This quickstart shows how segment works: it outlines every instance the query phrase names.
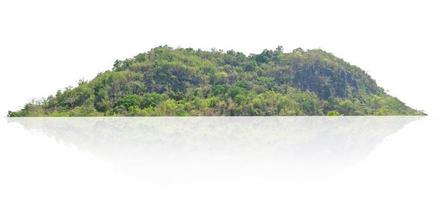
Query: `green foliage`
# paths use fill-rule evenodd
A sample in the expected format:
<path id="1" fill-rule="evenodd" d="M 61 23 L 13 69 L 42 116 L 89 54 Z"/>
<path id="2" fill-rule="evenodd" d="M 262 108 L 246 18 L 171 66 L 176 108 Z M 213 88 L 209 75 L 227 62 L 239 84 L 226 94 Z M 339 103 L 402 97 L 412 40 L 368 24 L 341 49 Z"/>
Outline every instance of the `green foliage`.
<path id="1" fill-rule="evenodd" d="M 116 105 L 118 107 L 122 107 L 126 109 L 127 111 L 130 107 L 139 108 L 141 104 L 142 97 L 141 97 L 137 95 L 127 95 L 129 96 L 124 96 L 119 99 Z"/>
<path id="2" fill-rule="evenodd" d="M 327 116 L 340 116 L 341 115 L 338 111 L 334 110 L 330 111 L 327 113 Z"/>
<path id="3" fill-rule="evenodd" d="M 76 88 L 68 88 L 40 101 L 34 101 L 25 105 L 23 109 L 15 112 L 9 111 L 8 117 L 41 116 L 200 116 L 223 115 L 232 116 L 247 115 L 251 116 L 272 115 L 327 115 L 331 116 L 344 115 L 418 115 L 425 114 L 407 106 L 397 99 L 386 94 L 382 88 L 378 87 L 373 79 L 362 70 L 322 50 L 309 50 L 297 49 L 289 53 L 284 53 L 282 47 L 272 50 L 264 50 L 259 54 L 246 55 L 232 50 L 225 52 L 215 49 L 208 51 L 161 46 L 128 59 L 115 61 L 113 69 L 99 74 L 91 81 L 80 81 Z"/>

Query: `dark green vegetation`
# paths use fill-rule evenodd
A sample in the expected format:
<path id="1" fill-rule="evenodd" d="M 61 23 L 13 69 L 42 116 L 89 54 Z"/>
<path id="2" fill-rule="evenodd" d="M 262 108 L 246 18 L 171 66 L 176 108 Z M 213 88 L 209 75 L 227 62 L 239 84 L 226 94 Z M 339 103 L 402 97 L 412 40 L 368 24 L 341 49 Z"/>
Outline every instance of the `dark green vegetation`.
<path id="1" fill-rule="evenodd" d="M 190 116 L 200 116 L 225 115 L 229 116 L 250 115 L 420 115 L 425 114 L 407 106 L 398 99 L 387 94 L 375 82 L 371 77 L 362 70 L 322 50 L 307 50 L 297 49 L 285 54 L 280 46 L 275 50 L 265 50 L 259 54 L 246 55 L 232 50 L 225 52 L 218 50 L 207 51 L 181 48 L 174 49 L 163 45 L 124 61 L 116 60 L 113 69 L 99 74 L 92 81 L 81 81 L 77 87 L 65 89 L 41 101 L 26 104 L 22 110 L 8 113 L 9 117 L 30 116 Z"/>

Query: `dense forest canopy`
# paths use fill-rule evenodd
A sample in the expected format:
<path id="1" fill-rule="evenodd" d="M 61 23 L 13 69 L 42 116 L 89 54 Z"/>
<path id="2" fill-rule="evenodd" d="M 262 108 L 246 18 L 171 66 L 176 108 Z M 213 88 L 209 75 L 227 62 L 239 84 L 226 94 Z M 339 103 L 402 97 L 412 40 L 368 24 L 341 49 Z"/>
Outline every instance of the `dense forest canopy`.
<path id="1" fill-rule="evenodd" d="M 7 113 L 9 117 L 32 116 L 212 116 L 217 115 L 234 116 L 301 115 L 423 115 L 423 112 L 412 109 L 396 98 L 389 95 L 364 71 L 322 50 L 304 50 L 299 48 L 284 54 L 282 46 L 272 50 L 265 50 L 261 53 L 247 55 L 231 50 L 227 51 L 215 50 L 207 51 L 189 48 L 173 48 L 166 46 L 161 46 L 126 60 L 116 60 L 112 70 L 100 73 L 91 81 L 80 81 L 76 88 L 70 87 L 40 101 L 34 101 L 25 105 L 22 110 Z"/>

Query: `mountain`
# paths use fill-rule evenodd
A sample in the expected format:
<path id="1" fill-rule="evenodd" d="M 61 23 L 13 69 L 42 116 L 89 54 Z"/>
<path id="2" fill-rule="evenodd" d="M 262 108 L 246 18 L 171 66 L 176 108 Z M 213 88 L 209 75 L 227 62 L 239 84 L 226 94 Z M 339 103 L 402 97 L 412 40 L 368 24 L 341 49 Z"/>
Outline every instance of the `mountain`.
<path id="1" fill-rule="evenodd" d="M 214 49 L 210 51 L 188 48 L 173 48 L 166 46 L 161 46 L 128 59 L 115 61 L 113 69 L 100 73 L 91 81 L 80 81 L 77 87 L 70 87 L 40 101 L 34 101 L 25 105 L 22 110 L 7 113 L 9 117 L 33 116 L 213 116 L 224 115 L 228 116 L 293 115 L 424 115 L 423 112 L 410 108 L 398 99 L 389 95 L 363 70 L 322 50 L 304 50 L 299 48 L 284 54 L 282 46 L 272 50 L 265 50 L 261 53 L 247 55 L 231 50 L 225 52 Z"/>

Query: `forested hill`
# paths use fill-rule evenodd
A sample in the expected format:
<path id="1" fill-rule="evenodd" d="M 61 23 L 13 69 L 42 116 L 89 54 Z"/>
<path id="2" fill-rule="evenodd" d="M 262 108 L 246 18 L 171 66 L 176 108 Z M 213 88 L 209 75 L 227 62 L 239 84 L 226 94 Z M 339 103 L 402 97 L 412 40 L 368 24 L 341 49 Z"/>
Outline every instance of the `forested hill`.
<path id="1" fill-rule="evenodd" d="M 364 71 L 325 51 L 296 49 L 288 53 L 284 53 L 282 47 L 271 50 L 265 50 L 259 54 L 246 55 L 240 52 L 215 50 L 207 51 L 188 48 L 174 48 L 162 46 L 128 59 L 115 61 L 113 69 L 100 73 L 91 81 L 80 81 L 77 87 L 60 90 L 53 96 L 26 104 L 22 110 L 7 113 L 9 117 L 32 116 L 203 116 L 224 115 L 228 116 L 269 115 L 423 115 L 423 113 L 407 106 L 396 98 L 389 95 Z"/>

